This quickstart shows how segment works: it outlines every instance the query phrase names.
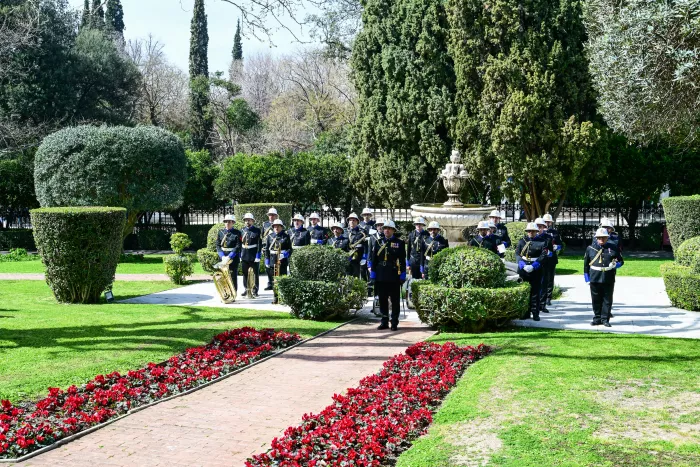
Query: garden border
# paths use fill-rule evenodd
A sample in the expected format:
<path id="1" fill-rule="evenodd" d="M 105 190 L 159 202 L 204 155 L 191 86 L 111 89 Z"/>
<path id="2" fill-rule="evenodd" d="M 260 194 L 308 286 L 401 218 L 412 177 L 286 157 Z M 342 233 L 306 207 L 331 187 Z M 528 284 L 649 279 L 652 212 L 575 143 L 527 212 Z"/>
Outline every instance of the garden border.
<path id="1" fill-rule="evenodd" d="M 341 327 L 362 319 L 361 317 L 356 317 L 352 319 L 319 334 L 301 341 L 289 347 L 279 350 L 264 358 L 249 364 L 230 373 L 186 391 L 137 407 L 118 417 L 94 426 L 82 431 L 61 439 L 52 444 L 17 458 L 5 459 L 0 459 L 0 464 L 20 463 L 69 443 L 91 433 L 107 426 L 132 414 L 166 401 L 187 395 L 240 373 L 252 367 L 288 351 L 296 347 L 323 336 L 340 328 Z"/>

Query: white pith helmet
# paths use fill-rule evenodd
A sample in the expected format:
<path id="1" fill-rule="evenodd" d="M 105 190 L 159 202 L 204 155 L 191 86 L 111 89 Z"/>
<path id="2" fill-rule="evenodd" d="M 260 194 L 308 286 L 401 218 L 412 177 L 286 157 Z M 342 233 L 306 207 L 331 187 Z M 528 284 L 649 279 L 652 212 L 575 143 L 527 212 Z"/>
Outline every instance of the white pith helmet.
<path id="1" fill-rule="evenodd" d="M 420 224 L 425 225 L 426 223 L 424 218 L 422 217 L 416 217 L 414 220 L 414 225 Z"/>
<path id="2" fill-rule="evenodd" d="M 546 222 L 554 222 L 554 220 L 551 214 L 548 213 L 543 216 L 543 220 Z"/>
<path id="3" fill-rule="evenodd" d="M 613 228 L 614 230 L 614 226 L 610 220 L 606 218 L 605 218 L 601 220 L 600 226 L 606 228 Z"/>
<path id="4" fill-rule="evenodd" d="M 489 229 L 489 221 L 483 220 L 485 221 L 480 221 L 477 226 L 478 231 L 479 230 L 484 229 Z"/>
<path id="5" fill-rule="evenodd" d="M 320 220 L 320 215 L 319 217 L 318 213 L 315 212 L 313 213 L 309 216 L 309 219 L 315 219 Z"/>
<path id="6" fill-rule="evenodd" d="M 359 223 L 359 219 L 360 220 L 356 213 L 352 212 L 347 218 L 348 220 L 352 219 L 356 219 Z"/>
<path id="7" fill-rule="evenodd" d="M 304 217 L 300 214 L 296 214 L 293 218 L 293 220 L 297 220 L 302 222 L 303 224 L 304 220 Z"/>
<path id="8" fill-rule="evenodd" d="M 341 223 L 336 221 L 337 222 L 333 222 L 330 226 L 331 230 L 336 228 L 339 229 L 343 230 L 343 227 Z"/>
<path id="9" fill-rule="evenodd" d="M 274 226 L 278 225 L 284 227 L 284 224 L 282 220 L 281 219 L 277 219 L 273 221 L 272 225 Z"/>
<path id="10" fill-rule="evenodd" d="M 433 229 L 440 229 L 440 226 L 438 222 L 436 221 L 431 221 L 428 226 L 428 230 Z"/>
<path id="11" fill-rule="evenodd" d="M 490 214 L 489 213 L 489 217 L 493 217 L 500 218 L 502 217 L 500 211 L 498 210 L 492 210 Z"/>
<path id="12" fill-rule="evenodd" d="M 254 220 L 255 220 L 253 214 L 249 212 L 243 216 L 243 220 L 249 219 Z"/>
<path id="13" fill-rule="evenodd" d="M 361 215 L 368 215 L 373 216 L 373 212 L 372 211 L 369 207 L 365 207 L 362 211 Z"/>
<path id="14" fill-rule="evenodd" d="M 236 220 L 235 215 L 229 214 L 227 214 L 224 218 L 223 220 L 224 222 L 229 221 L 236 222 Z"/>
<path id="15" fill-rule="evenodd" d="M 270 215 L 278 215 L 276 208 L 272 207 L 268 210 L 267 214 Z"/>
<path id="16" fill-rule="evenodd" d="M 543 218 L 536 218 L 534 222 L 535 224 L 539 226 L 540 225 L 546 226 L 546 224 Z"/>
<path id="17" fill-rule="evenodd" d="M 384 223 L 383 228 L 391 228 L 395 230 L 396 230 L 396 226 L 394 222 L 391 220 L 389 220 Z"/>
<path id="18" fill-rule="evenodd" d="M 376 220 L 375 225 L 384 225 L 384 219 L 380 218 Z"/>
<path id="19" fill-rule="evenodd" d="M 488 221 L 489 228 L 491 229 L 495 229 L 497 228 L 496 224 L 492 221 Z"/>
<path id="20" fill-rule="evenodd" d="M 525 229 L 526 233 L 528 231 L 539 231 L 539 229 L 535 223 L 533 222 L 529 222 L 531 223 L 528 223 Z"/>
<path id="21" fill-rule="evenodd" d="M 597 238 L 604 237 L 608 238 L 610 234 L 609 233 L 605 227 L 600 227 L 602 228 L 597 229 L 595 236 Z"/>

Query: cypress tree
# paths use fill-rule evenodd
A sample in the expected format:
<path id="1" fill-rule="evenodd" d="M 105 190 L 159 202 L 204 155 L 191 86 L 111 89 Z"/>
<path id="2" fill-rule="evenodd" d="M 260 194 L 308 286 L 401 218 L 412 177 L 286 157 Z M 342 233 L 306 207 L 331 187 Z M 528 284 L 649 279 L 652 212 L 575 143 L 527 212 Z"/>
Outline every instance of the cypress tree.
<path id="1" fill-rule="evenodd" d="M 98 29 L 104 29 L 104 12 L 101 0 L 93 0 L 92 6 L 91 17 L 91 27 Z"/>
<path id="2" fill-rule="evenodd" d="M 191 25 L 191 34 L 189 63 L 190 85 L 190 119 L 192 146 L 196 150 L 201 150 L 205 148 L 209 135 L 213 128 L 213 124 L 208 111 L 209 101 L 208 44 L 207 18 L 205 13 L 204 0 L 195 0 L 194 10 Z"/>
<path id="3" fill-rule="evenodd" d="M 122 5 L 120 0 L 108 0 L 106 7 L 105 20 L 106 27 L 110 30 L 115 32 L 123 36 L 123 32 L 125 28 L 123 17 L 124 17 Z"/>
<path id="4" fill-rule="evenodd" d="M 84 0 L 84 8 L 82 14 L 80 27 L 83 28 L 90 25 L 90 7 L 89 0 Z"/>
<path id="5" fill-rule="evenodd" d="M 232 54 L 233 60 L 243 60 L 243 54 L 241 37 L 240 28 L 240 20 L 238 20 L 237 25 L 236 31 L 234 37 L 234 41 Z"/>

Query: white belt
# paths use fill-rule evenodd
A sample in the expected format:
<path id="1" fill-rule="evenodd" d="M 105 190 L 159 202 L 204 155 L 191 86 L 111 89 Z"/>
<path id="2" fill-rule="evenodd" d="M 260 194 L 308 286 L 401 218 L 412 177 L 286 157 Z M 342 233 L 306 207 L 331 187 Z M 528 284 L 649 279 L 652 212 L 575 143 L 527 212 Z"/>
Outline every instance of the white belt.
<path id="1" fill-rule="evenodd" d="M 273 250 L 275 251 L 270 251 L 270 256 L 277 256 L 278 254 L 277 250 Z M 288 252 L 288 250 L 281 250 L 280 249 L 279 254 L 284 254 Z"/>
<path id="2" fill-rule="evenodd" d="M 222 248 L 222 251 L 226 252 L 230 252 L 235 250 L 235 248 Z"/>
<path id="3" fill-rule="evenodd" d="M 259 246 L 256 244 L 252 245 L 243 245 L 242 248 L 245 249 L 251 249 L 256 248 Z"/>
<path id="4" fill-rule="evenodd" d="M 292 248 L 295 249 L 299 249 L 307 246 L 309 245 L 293 245 Z"/>
<path id="5" fill-rule="evenodd" d="M 615 269 L 615 267 L 604 267 L 594 266 L 590 266 L 591 269 L 598 271 L 603 271 L 601 272 L 609 271 Z"/>

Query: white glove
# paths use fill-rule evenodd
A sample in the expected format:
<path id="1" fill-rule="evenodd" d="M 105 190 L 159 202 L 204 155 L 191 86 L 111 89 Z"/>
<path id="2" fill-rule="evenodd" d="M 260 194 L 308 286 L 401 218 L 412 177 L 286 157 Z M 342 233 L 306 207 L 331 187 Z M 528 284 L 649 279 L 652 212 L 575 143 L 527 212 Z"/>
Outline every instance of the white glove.
<path id="1" fill-rule="evenodd" d="M 260 262 L 260 258 L 258 257 L 256 257 L 254 261 L 255 263 L 259 263 Z"/>
<path id="2" fill-rule="evenodd" d="M 362 266 L 366 265 L 367 261 L 364 259 L 363 258 L 360 262 L 361 267 Z"/>
<path id="3" fill-rule="evenodd" d="M 526 272 L 531 273 L 534 269 L 535 268 L 531 265 L 527 265 L 523 268 Z"/>

